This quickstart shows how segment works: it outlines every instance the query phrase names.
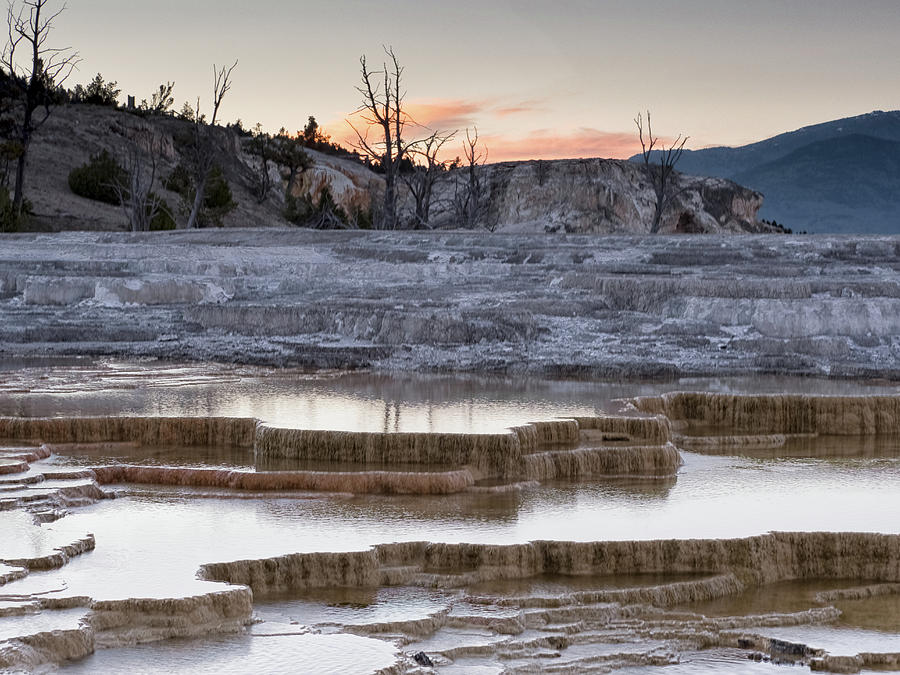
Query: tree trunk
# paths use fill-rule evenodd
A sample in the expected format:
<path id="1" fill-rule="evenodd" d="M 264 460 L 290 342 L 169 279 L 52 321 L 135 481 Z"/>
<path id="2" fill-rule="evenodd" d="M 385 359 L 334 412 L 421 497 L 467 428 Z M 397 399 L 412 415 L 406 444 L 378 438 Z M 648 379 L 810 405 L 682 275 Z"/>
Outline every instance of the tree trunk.
<path id="1" fill-rule="evenodd" d="M 397 229 L 396 216 L 396 201 L 393 168 L 392 166 L 386 171 L 385 178 L 385 189 L 384 210 L 383 229 L 387 229 L 392 230 Z"/>
<path id="2" fill-rule="evenodd" d="M 192 229 L 196 227 L 199 213 L 204 201 L 205 195 L 206 180 L 205 179 L 197 185 L 195 198 L 189 219 L 187 225 L 187 229 Z"/>
<path id="3" fill-rule="evenodd" d="M 24 197 L 24 184 L 26 164 L 26 153 L 24 148 L 17 161 L 16 177 L 15 184 L 13 204 L 13 212 L 16 217 L 21 216 L 23 211 Z"/>
<path id="4" fill-rule="evenodd" d="M 32 122 L 33 110 L 30 101 L 25 101 L 25 111 L 20 140 L 22 144 L 21 153 L 17 160 L 17 165 L 13 204 L 13 213 L 17 218 L 23 214 L 25 173 L 27 161 L 27 154 L 30 143 L 30 130 Z"/>
<path id="5" fill-rule="evenodd" d="M 659 232 L 661 217 L 661 212 L 659 207 L 657 206 L 655 213 L 654 219 L 651 227 L 650 234 L 656 234 Z"/>

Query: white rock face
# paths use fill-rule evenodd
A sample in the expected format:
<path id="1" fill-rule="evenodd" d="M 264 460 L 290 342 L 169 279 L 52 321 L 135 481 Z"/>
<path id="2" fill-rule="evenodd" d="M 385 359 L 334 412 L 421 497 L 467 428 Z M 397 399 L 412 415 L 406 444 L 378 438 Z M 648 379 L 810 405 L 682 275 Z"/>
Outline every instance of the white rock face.
<path id="1" fill-rule="evenodd" d="M 499 231 L 520 232 L 614 233 L 646 234 L 655 215 L 655 198 L 651 184 L 639 165 L 624 161 L 596 159 L 517 162 L 489 165 L 483 168 L 482 179 L 486 185 L 487 212 L 484 224 Z M 660 231 L 664 233 L 691 233 L 756 232 L 765 231 L 766 226 L 757 223 L 757 213 L 762 204 L 762 195 L 725 180 L 702 178 L 673 174 L 671 193 L 677 195 L 663 214 Z M 453 224 L 454 215 L 438 207 L 436 222 Z M 446 185 L 443 197 L 449 200 L 452 187 Z"/>
<path id="2" fill-rule="evenodd" d="M 297 230 L 223 230 L 134 235 L 77 233 L 17 236 L 0 240 L 0 279 L 14 280 L 0 298 L 0 344 L 5 355 L 104 354 L 310 366 L 507 372 L 549 375 L 629 376 L 720 375 L 762 372 L 879 377 L 900 376 L 900 241 L 891 237 L 684 236 L 636 237 L 471 232 L 321 232 Z"/>

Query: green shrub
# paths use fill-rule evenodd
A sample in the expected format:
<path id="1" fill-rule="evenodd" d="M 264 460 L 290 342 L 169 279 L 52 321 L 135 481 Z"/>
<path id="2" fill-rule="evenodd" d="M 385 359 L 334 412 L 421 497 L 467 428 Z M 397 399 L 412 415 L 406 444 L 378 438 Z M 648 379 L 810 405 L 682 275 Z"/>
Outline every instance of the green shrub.
<path id="1" fill-rule="evenodd" d="M 221 227 L 223 218 L 237 206 L 227 181 L 220 167 L 214 166 L 207 179 L 203 203 L 203 207 L 198 215 L 197 227 Z M 194 179 L 189 170 L 182 164 L 178 164 L 164 182 L 165 188 L 178 194 L 182 198 L 184 209 L 189 213 L 192 208 L 196 192 Z"/>
<path id="2" fill-rule="evenodd" d="M 151 221 L 150 226 L 150 231 L 164 231 L 176 229 L 177 225 L 172 210 L 166 201 L 154 193 L 150 193 L 148 200 L 151 204 L 153 199 L 158 203 L 159 209 Z"/>
<path id="3" fill-rule="evenodd" d="M 121 202 L 114 186 L 127 183 L 127 173 L 107 151 L 103 150 L 99 154 L 92 156 L 88 163 L 71 171 L 68 178 L 70 189 L 77 195 L 90 199 L 118 206 Z"/>
<path id="4" fill-rule="evenodd" d="M 223 218 L 237 206 L 227 181 L 220 167 L 214 166 L 208 178 L 204 198 L 204 207 L 200 227 L 206 227 L 212 226 L 221 227 Z"/>
<path id="5" fill-rule="evenodd" d="M 193 179 L 185 165 L 180 162 L 164 181 L 164 187 L 169 190 L 178 194 L 186 199 L 193 191 Z"/>
<path id="6" fill-rule="evenodd" d="M 288 194 L 286 197 L 286 204 L 284 213 L 284 217 L 290 222 L 296 225 L 303 225 L 312 218 L 316 211 L 315 205 L 309 195 L 305 195 L 298 197 Z"/>
<path id="7" fill-rule="evenodd" d="M 370 230 L 374 228 L 372 208 L 364 209 L 357 207 L 353 209 L 352 220 L 356 225 L 357 228 L 365 230 Z"/>
<path id="8" fill-rule="evenodd" d="M 285 218 L 294 225 L 326 229 L 347 225 L 349 221 L 346 211 L 336 203 L 330 190 L 327 186 L 322 189 L 317 203 L 309 194 L 298 197 L 288 195 L 286 199 Z"/>
<path id="9" fill-rule="evenodd" d="M 20 229 L 24 217 L 15 213 L 13 206 L 13 200 L 9 193 L 8 187 L 0 186 L 0 232 L 15 232 Z"/>
<path id="10" fill-rule="evenodd" d="M 121 90 L 117 88 L 117 82 L 113 81 L 106 82 L 99 72 L 87 86 L 77 85 L 71 95 L 72 102 L 115 107 L 117 104 Z"/>

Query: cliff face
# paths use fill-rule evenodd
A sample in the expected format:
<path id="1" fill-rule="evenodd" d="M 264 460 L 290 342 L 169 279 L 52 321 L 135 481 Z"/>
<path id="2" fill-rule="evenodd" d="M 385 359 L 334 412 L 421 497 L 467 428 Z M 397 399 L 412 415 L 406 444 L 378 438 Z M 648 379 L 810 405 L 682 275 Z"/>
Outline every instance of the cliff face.
<path id="1" fill-rule="evenodd" d="M 484 166 L 482 176 L 485 186 L 486 208 L 485 225 L 498 231 L 590 233 L 647 233 L 655 211 L 655 198 L 652 186 L 640 166 L 625 161 L 596 159 L 579 159 L 506 163 Z M 677 194 L 662 216 L 661 233 L 730 233 L 767 231 L 756 219 L 763 200 L 762 195 L 726 180 L 701 178 L 675 173 L 673 179 L 672 192 Z M 439 223 L 448 225 L 453 216 L 446 212 L 437 219 Z"/>
<path id="2" fill-rule="evenodd" d="M 479 169 L 483 190 L 483 208 L 477 227 L 509 232 L 646 233 L 654 214 L 654 193 L 641 167 L 624 161 L 591 159 L 505 163 L 488 165 Z M 86 163 L 92 155 L 104 150 L 121 159 L 127 155 L 130 141 L 151 130 L 161 141 L 158 175 L 166 178 L 181 159 L 177 136 L 189 130 L 189 123 L 173 118 L 142 118 L 125 112 L 94 106 L 60 106 L 36 135 L 31 150 L 25 193 L 34 205 L 37 229 L 57 230 L 70 229 L 116 230 L 126 228 L 122 209 L 72 194 L 67 181 L 70 170 Z M 376 203 L 384 185 L 383 178 L 358 162 L 309 150 L 313 164 L 288 184 L 289 170 L 271 164 L 272 190 L 261 202 L 252 191 L 260 160 L 248 151 L 247 140 L 231 129 L 218 129 L 219 162 L 238 206 L 223 218 L 225 227 L 290 225 L 284 218 L 286 193 L 318 203 L 327 187 L 336 204 L 349 214 L 367 212 Z M 661 233 L 727 233 L 767 231 L 756 219 L 763 196 L 726 180 L 674 175 L 673 191 L 679 193 L 663 216 Z M 467 177 L 462 170 L 446 175 L 433 200 L 432 225 L 439 228 L 459 228 L 462 224 L 451 203 Z M 187 220 L 181 198 L 158 184 L 156 190 L 175 212 L 176 220 Z M 411 215 L 412 202 L 402 185 L 399 191 Z"/>

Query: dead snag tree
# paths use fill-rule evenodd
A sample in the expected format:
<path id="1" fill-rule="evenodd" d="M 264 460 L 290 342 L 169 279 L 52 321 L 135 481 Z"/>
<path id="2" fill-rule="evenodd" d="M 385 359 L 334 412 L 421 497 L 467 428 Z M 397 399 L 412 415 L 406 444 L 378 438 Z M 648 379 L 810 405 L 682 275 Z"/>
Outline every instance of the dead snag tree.
<path id="1" fill-rule="evenodd" d="M 148 127 L 137 131 L 129 143 L 128 149 L 123 162 L 127 183 L 114 183 L 112 186 L 117 195 L 126 217 L 133 232 L 149 231 L 154 220 L 164 207 L 161 199 L 154 193 L 153 188 L 157 178 L 159 159 L 162 153 L 164 142 L 161 136 Z"/>
<path id="2" fill-rule="evenodd" d="M 479 168 L 487 161 L 488 151 L 480 143 L 477 127 L 472 132 L 466 128 L 466 138 L 463 144 L 463 149 L 465 158 L 464 177 L 462 181 L 457 180 L 454 202 L 454 210 L 457 217 L 466 228 L 474 228 L 482 221 L 487 204 L 484 187 L 479 176 Z"/>
<path id="3" fill-rule="evenodd" d="M 0 65 L 9 79 L 10 91 L 14 99 L 12 107 L 12 139 L 16 144 L 16 173 L 13 202 L 14 218 L 22 216 L 27 156 L 33 134 L 50 116 L 54 95 L 70 75 L 79 61 L 77 53 L 68 48 L 51 47 L 48 42 L 55 21 L 65 9 L 65 5 L 51 12 L 49 0 L 24 0 L 18 7 L 10 1 L 7 14 L 8 39 L 0 58 Z"/>
<path id="4" fill-rule="evenodd" d="M 657 153 L 659 161 L 658 165 L 653 162 L 653 154 L 656 146 L 660 144 L 659 139 L 653 135 L 650 112 L 646 111 L 646 139 L 644 133 L 644 122 L 640 112 L 634 120 L 639 133 L 639 139 L 642 147 L 643 165 L 645 173 L 653 188 L 655 196 L 655 212 L 650 231 L 653 235 L 659 232 L 663 213 L 677 194 L 673 192 L 671 182 L 673 172 L 684 151 L 684 147 L 689 138 L 679 135 L 667 149 L 663 143 Z"/>
<path id="5" fill-rule="evenodd" d="M 189 153 L 189 164 L 192 171 L 195 188 L 194 200 L 187 224 L 187 229 L 192 229 L 197 226 L 199 215 L 205 200 L 207 183 L 214 164 L 216 149 L 214 135 L 218 112 L 225 94 L 231 89 L 231 76 L 238 64 L 236 60 L 231 67 L 213 68 L 214 77 L 213 112 L 209 125 L 205 124 L 203 117 L 200 113 L 200 104 L 198 100 L 193 132 L 193 143 Z"/>
<path id="6" fill-rule="evenodd" d="M 220 106 L 225 95 L 232 87 L 231 76 L 238 64 L 238 59 L 228 69 L 224 66 L 218 70 L 214 63 L 214 81 L 213 114 L 210 122 L 211 126 L 215 126 Z"/>
<path id="7" fill-rule="evenodd" d="M 443 133 L 435 131 L 428 137 L 410 144 L 410 156 L 414 159 L 412 169 L 402 172 L 401 176 L 415 202 L 414 228 L 429 229 L 429 225 L 434 187 L 446 177 L 448 171 L 446 163 L 437 158 L 444 145 L 453 139 L 457 132 Z"/>
<path id="8" fill-rule="evenodd" d="M 404 129 L 410 120 L 403 107 L 405 95 L 401 85 L 403 70 L 392 48 L 384 48 L 388 59 L 383 64 L 381 70 L 370 70 L 365 55 L 360 58 L 361 70 L 361 85 L 356 88 L 363 98 L 362 104 L 355 112 L 366 124 L 362 130 L 348 120 L 357 136 L 357 141 L 354 145 L 358 150 L 379 164 L 384 176 L 385 184 L 382 211 L 376 225 L 382 229 L 396 229 L 399 225 L 397 202 L 397 190 L 401 164 L 409 150 L 403 139 Z M 377 130 L 376 138 L 370 140 L 369 133 L 373 129 Z"/>

